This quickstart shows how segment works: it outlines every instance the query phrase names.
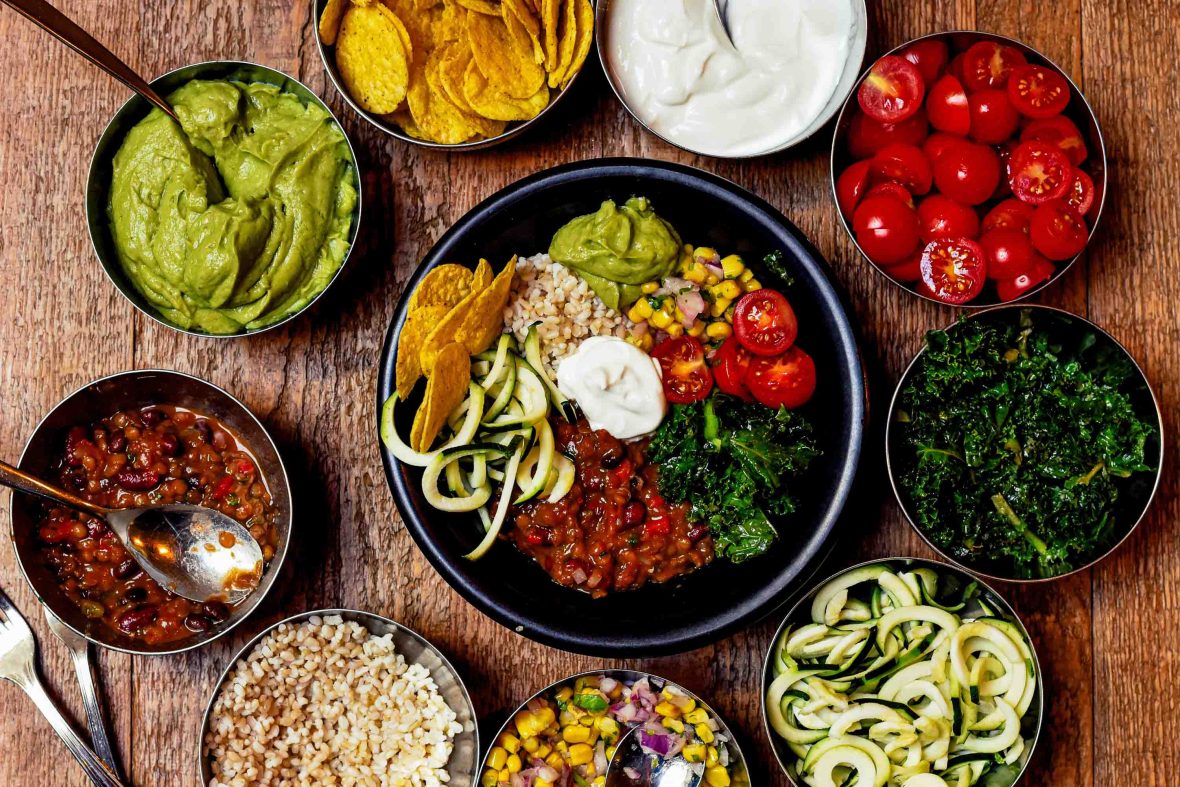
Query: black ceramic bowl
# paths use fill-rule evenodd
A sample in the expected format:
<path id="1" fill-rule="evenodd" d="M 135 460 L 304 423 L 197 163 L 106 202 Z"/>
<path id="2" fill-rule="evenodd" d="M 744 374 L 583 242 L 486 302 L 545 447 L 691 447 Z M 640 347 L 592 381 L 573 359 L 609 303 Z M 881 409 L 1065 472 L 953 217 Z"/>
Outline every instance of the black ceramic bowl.
<path id="1" fill-rule="evenodd" d="M 425 273 L 442 262 L 475 263 L 482 255 L 499 268 L 512 254 L 531 255 L 546 251 L 553 232 L 573 217 L 595 211 L 604 199 L 624 200 L 635 195 L 647 196 L 658 212 L 680 230 L 686 243 L 705 244 L 756 260 L 775 248 L 783 251 L 796 283 L 787 292 L 800 320 L 800 343 L 816 360 L 820 387 L 806 411 L 825 453 L 800 487 L 802 508 L 780 527 L 781 538 L 767 554 L 737 566 L 721 560 L 678 581 L 599 599 L 555 584 L 541 567 L 506 543 L 497 543 L 483 559 L 473 563 L 461 557 L 478 542 L 483 531 L 475 517 L 447 515 L 430 508 L 420 492 L 420 471 L 403 465 L 382 447 L 383 462 L 399 511 L 420 548 L 446 581 L 477 608 L 505 626 L 545 644 L 578 652 L 617 656 L 678 652 L 708 644 L 773 611 L 791 590 L 809 579 L 826 553 L 841 511 L 849 495 L 860 455 L 866 414 L 865 384 L 854 330 L 826 263 L 795 227 L 765 201 L 716 176 L 679 165 L 635 159 L 608 159 L 571 164 L 539 173 L 507 187 L 470 211 L 437 242 L 407 285 L 385 340 L 379 372 L 377 408 L 393 393 L 396 340 L 406 314 L 407 298 Z M 400 409 L 398 428 L 406 435 L 416 401 Z"/>

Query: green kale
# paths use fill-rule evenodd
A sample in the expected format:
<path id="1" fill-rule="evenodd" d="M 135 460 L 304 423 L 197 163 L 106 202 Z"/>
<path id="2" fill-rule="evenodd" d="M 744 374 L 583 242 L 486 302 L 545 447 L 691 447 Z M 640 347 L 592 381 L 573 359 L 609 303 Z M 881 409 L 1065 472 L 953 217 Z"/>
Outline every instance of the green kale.
<path id="1" fill-rule="evenodd" d="M 690 503 L 692 519 L 709 526 L 717 553 L 737 563 L 765 552 L 777 536 L 770 517 L 785 517 L 795 510 L 796 502 L 785 482 L 804 472 L 818 453 L 809 425 L 801 416 L 785 409 L 774 410 L 718 393 L 701 402 L 675 406 L 653 439 L 647 456 L 660 466 L 660 486 L 666 499 L 674 503 Z"/>
<path id="2" fill-rule="evenodd" d="M 787 269 L 785 263 L 785 256 L 781 250 L 775 250 L 764 256 L 762 263 L 764 268 L 770 271 L 780 279 L 784 287 L 789 288 L 794 284 L 794 278 Z"/>
<path id="3" fill-rule="evenodd" d="M 1090 332 L 1078 337 L 1052 316 L 1034 325 L 1028 310 L 1006 324 L 971 319 L 948 330 L 928 333 L 926 353 L 921 357 L 900 397 L 897 418 L 902 460 L 898 480 L 918 525 L 932 541 L 951 556 L 999 573 L 1025 578 L 1056 576 L 1086 563 L 1110 547 L 1115 537 L 1120 497 L 1130 475 L 1152 471 L 1147 456 L 1156 428 L 1138 415 L 1130 387 L 1136 376 L 1127 355 Z"/>

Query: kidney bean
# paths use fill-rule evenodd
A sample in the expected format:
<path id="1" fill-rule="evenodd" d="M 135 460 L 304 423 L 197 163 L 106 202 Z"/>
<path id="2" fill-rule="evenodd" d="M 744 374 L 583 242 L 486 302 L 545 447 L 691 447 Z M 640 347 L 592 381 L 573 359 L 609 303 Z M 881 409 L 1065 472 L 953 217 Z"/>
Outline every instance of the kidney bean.
<path id="1" fill-rule="evenodd" d="M 138 470 L 130 468 L 124 468 L 115 475 L 115 480 L 120 486 L 129 491 L 148 491 L 158 486 L 160 479 L 159 474 L 149 469 Z"/>
<path id="2" fill-rule="evenodd" d="M 709 534 L 709 530 L 707 526 L 698 525 L 691 528 L 688 532 L 688 537 L 694 544 L 699 542 Z"/>
<path id="3" fill-rule="evenodd" d="M 108 439 L 107 447 L 110 452 L 115 453 L 122 453 L 126 451 L 127 445 L 127 440 L 123 430 L 118 430 L 111 433 Z"/>
<path id="4" fill-rule="evenodd" d="M 128 558 L 119 564 L 115 569 L 113 573 L 115 577 L 120 580 L 128 580 L 133 578 L 142 573 L 142 568 L 134 559 Z"/>
<path id="5" fill-rule="evenodd" d="M 158 611 L 155 605 L 149 605 L 130 610 L 120 615 L 117 621 L 118 628 L 128 634 L 141 630 L 155 621 L 158 616 Z"/>
<path id="6" fill-rule="evenodd" d="M 182 445 L 176 435 L 170 433 L 160 434 L 160 448 L 162 456 L 173 456 L 177 455 Z"/>
<path id="7" fill-rule="evenodd" d="M 88 431 L 84 428 L 79 426 L 71 428 L 67 434 L 66 441 L 66 460 L 69 465 L 74 466 L 81 464 L 81 459 L 77 454 L 78 447 L 83 443 L 88 441 Z"/>
<path id="8" fill-rule="evenodd" d="M 140 411 L 140 418 L 144 425 L 148 427 L 154 427 L 165 419 L 165 413 L 159 409 L 151 408 Z"/>
<path id="9" fill-rule="evenodd" d="M 129 589 L 124 593 L 123 597 L 126 601 L 136 603 L 141 602 L 146 600 L 148 596 L 147 590 L 141 586 L 136 586 Z"/>
<path id="10" fill-rule="evenodd" d="M 226 604 L 216 601 L 209 601 L 204 604 L 202 608 L 205 615 L 209 617 L 214 622 L 221 622 L 227 619 L 230 615 L 230 609 Z"/>
<path id="11" fill-rule="evenodd" d="M 196 422 L 195 427 L 204 442 L 209 443 L 212 441 L 212 428 L 207 420 L 202 419 Z"/>
<path id="12" fill-rule="evenodd" d="M 645 520 L 647 513 L 647 508 L 643 502 L 637 500 L 633 500 L 626 505 L 623 510 L 623 522 L 626 527 L 634 527 L 640 524 Z"/>
<path id="13" fill-rule="evenodd" d="M 206 616 L 198 614 L 191 614 L 185 617 L 184 622 L 185 627 L 194 632 L 201 632 L 208 631 L 212 626 L 212 621 Z"/>
<path id="14" fill-rule="evenodd" d="M 612 436 L 606 435 L 600 435 L 601 457 L 600 462 L 603 468 L 612 469 L 618 467 L 625 456 L 625 450 L 621 442 Z"/>

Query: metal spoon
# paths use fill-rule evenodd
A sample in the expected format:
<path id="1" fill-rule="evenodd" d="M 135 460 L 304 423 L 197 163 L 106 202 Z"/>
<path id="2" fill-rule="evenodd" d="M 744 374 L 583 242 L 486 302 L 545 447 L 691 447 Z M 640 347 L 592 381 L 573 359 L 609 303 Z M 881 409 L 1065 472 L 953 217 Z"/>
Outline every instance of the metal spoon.
<path id="1" fill-rule="evenodd" d="M 261 579 L 263 560 L 261 547 L 245 527 L 220 511 L 193 505 L 171 504 L 118 510 L 104 508 L 48 484 L 8 464 L 0 462 L 0 484 L 49 499 L 105 521 L 142 568 L 163 587 L 185 598 L 201 602 L 216 600 L 233 605 L 254 591 Z"/>
<path id="2" fill-rule="evenodd" d="M 695 766 L 679 755 L 665 757 L 642 750 L 638 733 L 641 726 L 637 726 L 628 731 L 618 742 L 615 753 L 608 765 L 605 787 L 699 787 L 702 781 L 704 768 L 699 763 Z"/>
<path id="3" fill-rule="evenodd" d="M 156 106 L 179 123 L 177 116 L 169 104 L 151 88 L 144 79 L 89 34 L 55 8 L 42 0 L 0 0 L 14 9 L 99 67 Z"/>
<path id="4" fill-rule="evenodd" d="M 735 47 L 727 16 L 728 4 L 728 0 L 712 0 L 712 4 L 716 17 L 727 40 L 731 47 Z"/>

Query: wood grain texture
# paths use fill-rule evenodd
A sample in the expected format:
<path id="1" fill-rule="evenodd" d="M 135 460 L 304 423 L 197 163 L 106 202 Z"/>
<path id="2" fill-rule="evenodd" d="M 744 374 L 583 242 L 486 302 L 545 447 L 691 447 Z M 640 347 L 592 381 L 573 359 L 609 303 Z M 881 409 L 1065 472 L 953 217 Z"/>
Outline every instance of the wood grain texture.
<path id="1" fill-rule="evenodd" d="M 102 670 L 123 757 L 136 785 L 195 785 L 199 718 L 217 675 L 237 649 L 263 626 L 284 615 L 319 606 L 353 606 L 393 616 L 440 644 L 461 670 L 490 729 L 537 687 L 581 669 L 622 664 L 548 650 L 504 630 L 472 609 L 433 572 L 397 518 L 372 437 L 377 358 L 394 305 L 416 263 L 448 226 L 497 189 L 540 169 L 568 161 L 614 155 L 648 156 L 700 166 L 755 190 L 795 221 L 832 263 L 861 327 L 878 429 L 870 438 L 857 503 L 830 571 L 864 557 L 930 554 L 901 516 L 887 488 L 880 447 L 879 420 L 901 370 L 919 346 L 924 331 L 952 321 L 953 311 L 919 302 L 870 271 L 838 224 L 827 181 L 827 132 L 793 152 L 751 162 L 723 162 L 691 156 L 645 134 L 617 104 L 592 60 L 571 99 L 525 138 L 477 155 L 446 155 L 396 143 L 351 114 L 328 84 L 316 49 L 308 5 L 300 0 L 175 0 L 165 3 L 59 1 L 57 5 L 149 76 L 210 57 L 249 59 L 286 70 L 329 99 L 355 144 L 363 173 L 366 222 L 343 278 L 308 316 L 262 336 L 226 342 L 185 337 L 138 316 L 105 280 L 87 240 L 82 199 L 89 150 L 126 93 L 5 8 L 0 8 L 8 112 L 0 116 L 0 276 L 10 285 L 0 290 L 0 455 L 14 460 L 39 417 L 77 385 L 120 369 L 159 366 L 196 374 L 236 393 L 266 423 L 285 455 L 295 484 L 298 538 L 272 596 L 237 633 L 194 653 L 159 660 L 104 654 Z M 876 0 L 870 3 L 870 56 L 928 31 L 975 28 L 1011 35 L 1043 50 L 1076 78 L 1096 107 L 1111 156 L 1112 184 L 1105 217 L 1089 255 L 1042 300 L 1087 315 L 1127 343 L 1157 387 L 1169 430 L 1176 430 L 1180 375 L 1176 308 L 1180 287 L 1180 211 L 1171 197 L 1180 168 L 1174 129 L 1180 126 L 1180 97 L 1158 69 L 1174 57 L 1180 10 L 1172 0 L 1062 0 L 1051 7 L 1029 0 Z M 1129 543 L 1100 568 L 1051 585 L 1006 590 L 1031 629 L 1046 670 L 1051 718 L 1027 785 L 1169 787 L 1177 782 L 1180 717 L 1175 692 L 1180 666 L 1180 570 L 1177 483 L 1168 473 L 1153 512 Z M 717 645 L 679 656 L 626 663 L 666 675 L 709 697 L 735 727 L 754 766 L 755 785 L 783 785 L 761 725 L 760 666 L 778 620 L 769 620 Z M 0 784 L 83 785 L 83 779 L 18 689 L 0 686 Z M 30 620 L 40 639 L 44 675 L 77 719 L 81 709 L 64 649 L 51 638 L 8 548 L 0 551 L 0 583 Z"/>

